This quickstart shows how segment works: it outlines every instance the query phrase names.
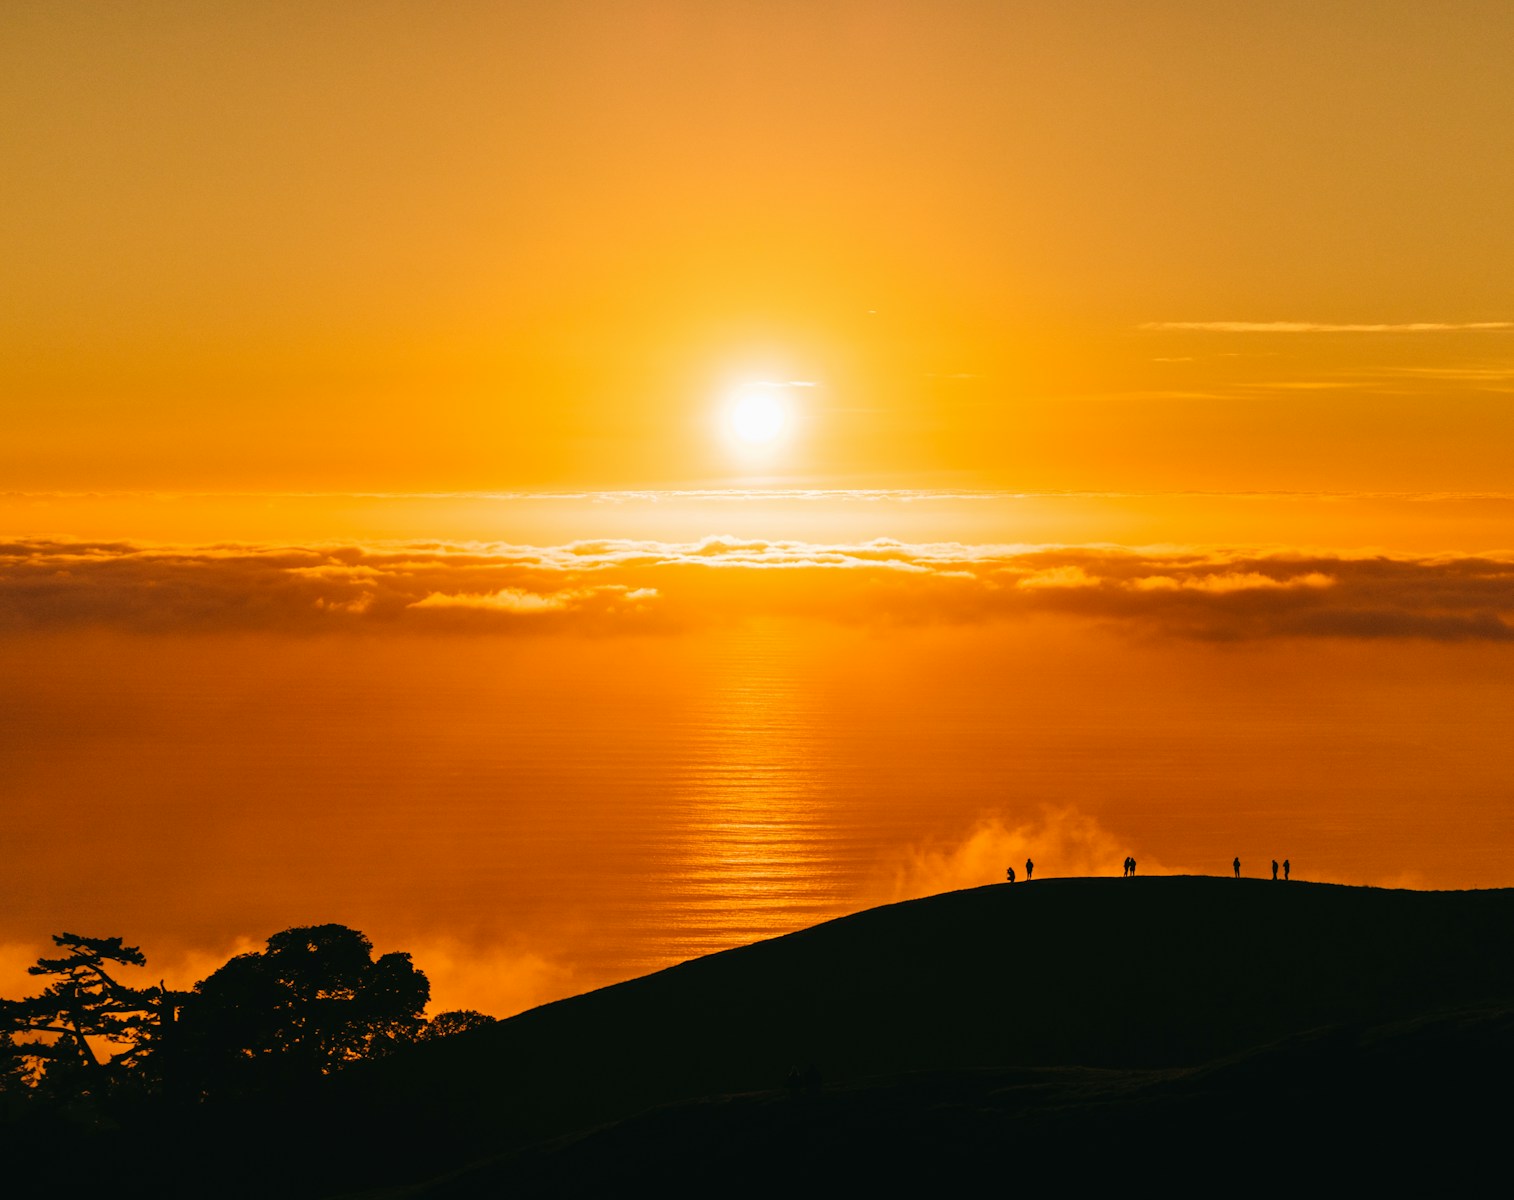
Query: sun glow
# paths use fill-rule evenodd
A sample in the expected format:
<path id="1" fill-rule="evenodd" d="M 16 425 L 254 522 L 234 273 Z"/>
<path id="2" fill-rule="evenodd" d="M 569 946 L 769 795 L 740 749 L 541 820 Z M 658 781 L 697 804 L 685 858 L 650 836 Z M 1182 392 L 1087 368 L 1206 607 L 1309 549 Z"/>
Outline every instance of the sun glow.
<path id="1" fill-rule="evenodd" d="M 773 447 L 785 440 L 791 427 L 791 414 L 782 385 L 769 383 L 747 383 L 734 390 L 727 401 L 724 412 L 724 423 L 727 436 L 738 446 L 752 450 Z"/>

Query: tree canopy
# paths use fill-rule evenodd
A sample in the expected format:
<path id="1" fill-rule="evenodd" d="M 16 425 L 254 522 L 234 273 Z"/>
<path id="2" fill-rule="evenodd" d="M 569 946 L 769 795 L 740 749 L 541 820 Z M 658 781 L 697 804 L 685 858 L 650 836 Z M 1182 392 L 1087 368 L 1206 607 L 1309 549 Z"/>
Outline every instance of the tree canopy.
<path id="1" fill-rule="evenodd" d="M 20 1000 L 0 1000 L 0 1109 L 48 1097 L 69 1102 L 84 1097 L 161 1095 L 175 1103 L 237 1094 L 313 1079 L 357 1060 L 380 1056 L 415 1042 L 451 1036 L 494 1023 L 495 1018 L 472 1010 L 445 1011 L 428 1022 L 423 1014 L 431 988 L 406 952 L 375 956 L 368 937 L 339 923 L 289 928 L 268 938 L 264 950 L 235 956 L 188 992 L 125 983 L 119 969 L 145 966 L 144 954 L 118 937 L 97 938 L 65 933 L 52 937 L 61 954 L 39 959 L 29 972 L 51 980 L 40 994 Z"/>
<path id="2" fill-rule="evenodd" d="M 161 987 L 136 988 L 116 980 L 111 971 L 120 966 L 141 967 L 146 961 L 139 948 L 125 945 L 120 937 L 94 938 L 65 932 L 52 937 L 56 947 L 66 952 L 55 958 L 40 958 L 28 973 L 53 979 L 41 994 L 20 1000 L 0 1000 L 0 1027 L 10 1036 L 8 1057 L 28 1057 L 41 1067 L 42 1079 L 57 1085 L 64 1076 L 76 1075 L 79 1091 L 94 1091 L 112 1077 L 139 1065 L 152 1050 L 163 994 Z M 104 1059 L 96 1050 L 96 1043 L 112 1051 Z"/>
<path id="3" fill-rule="evenodd" d="M 291 928 L 269 937 L 265 950 L 235 957 L 197 985 L 185 1006 L 182 1022 L 186 1049 L 203 1070 L 203 1091 L 234 1090 L 325 1074 L 351 1061 L 381 1055 L 415 1039 L 425 1023 L 422 1013 L 429 998 L 429 982 L 405 953 L 395 952 L 373 959 L 371 942 L 360 932 L 338 924 Z"/>
<path id="4" fill-rule="evenodd" d="M 439 1013 L 429 1020 L 419 1034 L 419 1040 L 433 1040 L 452 1036 L 496 1024 L 498 1019 L 482 1012 L 471 1010 L 450 1010 Z"/>

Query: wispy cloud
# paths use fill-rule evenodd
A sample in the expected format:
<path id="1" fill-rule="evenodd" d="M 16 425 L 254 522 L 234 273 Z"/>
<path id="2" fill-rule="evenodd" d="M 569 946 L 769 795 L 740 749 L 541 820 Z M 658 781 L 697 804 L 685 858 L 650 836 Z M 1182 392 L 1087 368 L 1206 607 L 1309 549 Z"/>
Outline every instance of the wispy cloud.
<path id="1" fill-rule="evenodd" d="M 28 541 L 0 545 L 0 632 L 95 626 L 150 633 L 250 630 L 303 634 L 378 629 L 538 633 L 666 632 L 755 617 L 783 617 L 848 624 L 925 624 L 1005 621 L 1044 613 L 1094 621 L 1136 633 L 1221 641 L 1282 637 L 1407 638 L 1514 642 L 1514 559 L 1494 556 L 1395 557 L 1212 550 L 1135 551 L 1116 548 L 906 543 L 883 539 L 851 544 L 717 537 L 687 543 L 610 539 L 543 547 L 499 544 L 275 547 L 271 546 L 149 547 L 113 542 Z"/>
<path id="2" fill-rule="evenodd" d="M 1234 333 L 1423 333 L 1514 330 L 1514 321 L 1455 323 L 1435 322 L 1383 323 L 1331 323 L 1286 321 L 1264 322 L 1238 321 L 1166 321 L 1142 323 L 1139 328 L 1152 331 L 1178 331 Z"/>
<path id="3" fill-rule="evenodd" d="M 1472 383 L 1501 383 L 1514 382 L 1514 365 L 1500 365 L 1456 366 L 1412 366 L 1380 368 L 1370 373 L 1379 377 L 1396 377 Z"/>
<path id="4" fill-rule="evenodd" d="M 411 609 L 469 609 L 523 615 L 532 615 L 594 610 L 607 611 L 626 601 L 636 604 L 656 599 L 657 591 L 653 588 L 632 588 L 615 584 L 604 586 L 539 593 L 513 587 L 483 593 L 461 592 L 452 593 L 434 592 L 408 605 Z"/>
<path id="5" fill-rule="evenodd" d="M 1352 380 L 1295 380 L 1292 381 L 1244 382 L 1234 385 L 1242 388 L 1254 390 L 1298 390 L 1303 391 L 1352 389 L 1367 386 L 1364 382 Z"/>

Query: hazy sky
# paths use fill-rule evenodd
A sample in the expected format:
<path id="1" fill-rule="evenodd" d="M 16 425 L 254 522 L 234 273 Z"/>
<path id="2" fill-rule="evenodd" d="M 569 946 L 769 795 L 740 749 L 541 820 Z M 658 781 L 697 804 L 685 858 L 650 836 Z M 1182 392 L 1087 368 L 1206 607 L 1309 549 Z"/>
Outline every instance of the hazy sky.
<path id="1" fill-rule="evenodd" d="M 458 488 L 713 485 L 744 478 L 871 487 L 1509 489 L 1514 431 L 1514 7 L 1500 1 L 849 3 L 12 3 L 0 10 L 0 404 L 0 480 L 12 488 Z M 797 426 L 785 453 L 759 465 L 732 459 L 710 428 L 723 393 L 748 379 L 815 383 L 791 394 Z"/>

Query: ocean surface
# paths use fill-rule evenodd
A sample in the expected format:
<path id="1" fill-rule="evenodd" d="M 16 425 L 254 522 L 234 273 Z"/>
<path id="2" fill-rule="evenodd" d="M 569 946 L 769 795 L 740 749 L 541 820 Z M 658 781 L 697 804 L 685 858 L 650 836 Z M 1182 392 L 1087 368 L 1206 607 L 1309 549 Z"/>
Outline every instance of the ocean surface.
<path id="1" fill-rule="evenodd" d="M 1286 859 L 1297 878 L 1436 889 L 1514 885 L 1514 584 L 1508 535 L 1514 497 L 1502 495 L 1263 495 L 700 491 L 561 495 L 0 495 L 0 527 L 17 540 L 0 552 L 0 996 L 31 991 L 24 969 L 59 931 L 122 936 L 148 953 L 150 975 L 185 986 L 284 927 L 336 921 L 365 931 L 380 951 L 409 950 L 434 983 L 435 1005 L 505 1013 L 880 903 L 1025 875 L 1113 874 L 1130 854 L 1141 872 L 1262 873 Z"/>
<path id="2" fill-rule="evenodd" d="M 1112 872 L 1132 853 L 1143 871 L 1227 872 L 1236 854 L 1252 875 L 1287 857 L 1297 878 L 1438 888 L 1514 883 L 1514 740 L 1506 735 L 1514 700 L 1514 651 L 1502 645 L 1322 641 L 1218 646 L 1151 641 L 1052 619 L 1008 625 L 849 629 L 767 621 L 658 636 L 440 636 L 124 635 L 87 629 L 7 640 L 0 662 L 0 735 L 7 869 L 2 929 L 11 980 L 52 931 L 124 936 L 183 983 L 287 926 L 336 921 L 367 931 L 381 950 L 408 949 L 433 978 L 439 1005 L 505 1012 L 905 896 L 994 882 L 1033 857 L 1037 877 Z"/>

